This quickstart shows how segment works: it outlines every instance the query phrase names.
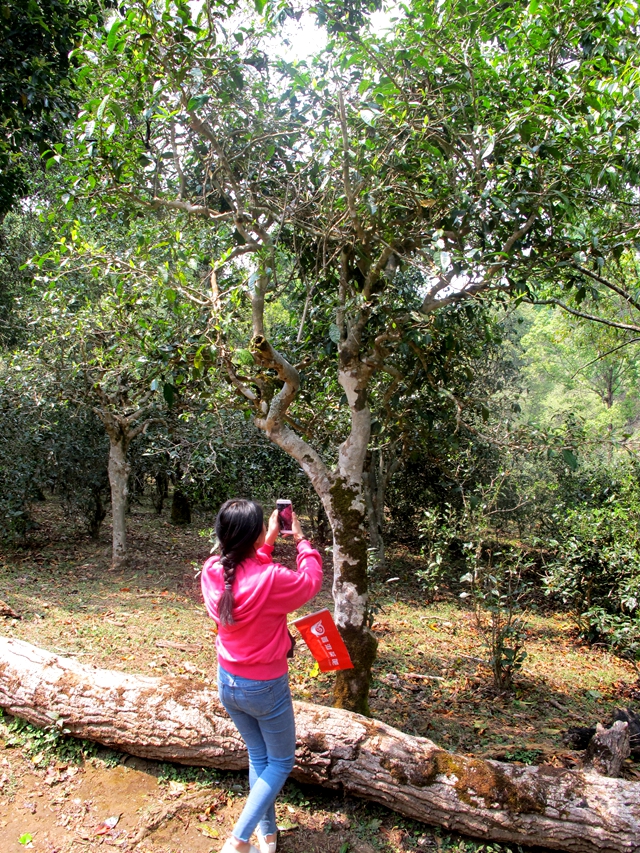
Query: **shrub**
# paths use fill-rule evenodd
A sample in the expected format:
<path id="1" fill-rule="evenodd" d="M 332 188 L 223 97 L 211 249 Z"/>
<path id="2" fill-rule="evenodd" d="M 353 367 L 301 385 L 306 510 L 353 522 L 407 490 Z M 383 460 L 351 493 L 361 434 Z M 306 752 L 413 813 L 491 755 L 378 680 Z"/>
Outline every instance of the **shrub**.
<path id="1" fill-rule="evenodd" d="M 525 644 L 526 638 L 526 611 L 524 607 L 530 586 L 523 579 L 528 566 L 516 552 L 484 551 L 479 542 L 470 558 L 474 568 L 460 579 L 469 585 L 470 591 L 461 593 L 461 597 L 471 597 L 474 605 L 477 629 L 490 655 L 489 663 L 492 669 L 494 685 L 499 691 L 512 690 L 515 674 L 521 669 L 526 656 Z M 473 543 L 466 543 L 469 550 L 473 549 Z"/>
<path id="2" fill-rule="evenodd" d="M 554 549 L 553 559 L 547 564 L 544 580 L 546 592 L 568 606 L 582 635 L 590 641 L 609 641 L 617 648 L 630 650 L 634 644 L 632 639 L 640 617 L 640 496 L 634 471 L 629 468 L 621 479 L 610 478 L 606 491 L 594 489 L 582 504 L 570 510 L 558 521 L 556 539 L 550 543 Z"/>

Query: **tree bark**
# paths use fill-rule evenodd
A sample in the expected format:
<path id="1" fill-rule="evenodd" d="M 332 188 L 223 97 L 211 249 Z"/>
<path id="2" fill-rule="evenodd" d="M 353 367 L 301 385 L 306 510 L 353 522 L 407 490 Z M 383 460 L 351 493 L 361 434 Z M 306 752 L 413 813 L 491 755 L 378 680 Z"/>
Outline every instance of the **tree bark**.
<path id="1" fill-rule="evenodd" d="M 376 657 L 377 641 L 368 626 L 368 590 L 366 510 L 361 482 L 346 482 L 344 477 L 336 476 L 330 490 L 328 513 L 333 533 L 333 555 L 334 577 L 332 591 L 334 602 L 334 619 L 351 657 L 353 669 L 337 671 L 334 686 L 334 706 L 369 716 L 368 698 L 372 665 Z"/>
<path id="2" fill-rule="evenodd" d="M 337 465 L 325 505 L 333 532 L 333 550 L 334 580 L 333 585 L 334 619 L 349 652 L 354 668 L 337 672 L 334 688 L 334 706 L 367 715 L 369 711 L 368 699 L 372 664 L 376 658 L 377 641 L 368 626 L 368 528 L 366 503 L 364 491 L 364 469 L 371 429 L 371 414 L 367 397 L 367 387 L 371 372 L 358 359 L 348 358 L 344 346 L 340 356 L 339 382 L 344 390 L 350 410 L 351 428 L 346 440 L 340 445 Z"/>
<path id="3" fill-rule="evenodd" d="M 110 442 L 108 471 L 111 493 L 112 531 L 112 567 L 118 569 L 126 565 L 127 557 L 126 530 L 126 515 L 129 491 L 128 484 L 131 467 L 128 461 L 128 449 L 134 439 L 146 430 L 156 419 L 148 417 L 141 421 L 142 416 L 152 407 L 146 403 L 151 397 L 152 391 L 144 397 L 140 407 L 126 414 L 128 404 L 126 384 L 121 384 L 113 394 L 108 394 L 94 378 L 89 377 L 100 403 L 94 410 L 103 423 Z M 126 411 L 120 414 L 116 413 L 111 409 L 116 405 Z"/>
<path id="4" fill-rule="evenodd" d="M 606 728 L 599 723 L 596 727 L 596 731 L 587 748 L 585 756 L 585 765 L 604 775 L 615 777 L 620 776 L 625 759 L 630 756 L 630 737 L 628 722 L 619 720 L 614 722 L 610 728 Z"/>
<path id="5" fill-rule="evenodd" d="M 297 749 L 294 779 L 337 789 L 374 801 L 413 818 L 482 839 L 539 846 L 576 853 L 640 853 L 640 785 L 590 772 L 514 765 L 451 754 L 424 738 L 409 736 L 382 723 L 343 710 L 296 702 Z M 241 738 L 219 704 L 214 688 L 182 677 L 155 678 L 97 669 L 37 648 L 19 640 L 0 638 L 0 707 L 39 726 L 62 724 L 73 736 L 86 738 L 142 757 L 233 770 L 246 767 L 246 754 Z"/>
<path id="6" fill-rule="evenodd" d="M 130 470 L 130 465 L 127 459 L 127 441 L 121 432 L 116 437 L 109 432 L 110 446 L 108 469 L 111 492 L 112 532 L 112 568 L 121 568 L 126 564 L 127 554 L 126 531 L 126 516 L 128 493 L 128 481 Z"/>
<path id="7" fill-rule="evenodd" d="M 382 529 L 382 520 L 378 502 L 380 489 L 375 469 L 375 454 L 372 450 L 368 455 L 363 478 L 364 493 L 366 505 L 369 535 L 369 551 L 371 555 L 371 563 L 376 571 L 383 568 L 385 564 L 385 550 Z"/>

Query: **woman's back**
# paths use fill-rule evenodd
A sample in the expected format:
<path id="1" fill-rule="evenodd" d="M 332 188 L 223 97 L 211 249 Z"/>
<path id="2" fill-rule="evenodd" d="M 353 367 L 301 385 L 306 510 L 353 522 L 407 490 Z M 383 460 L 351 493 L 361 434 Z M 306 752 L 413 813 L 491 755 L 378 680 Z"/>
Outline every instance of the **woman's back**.
<path id="1" fill-rule="evenodd" d="M 245 678 L 275 678 L 287 672 L 287 657 L 291 644 L 287 628 L 287 615 L 302 606 L 318 592 L 322 583 L 322 566 L 320 554 L 305 539 L 298 545 L 297 572 L 271 561 L 273 546 L 265 545 L 256 552 L 255 556 L 247 558 L 237 567 L 233 589 L 234 600 L 232 624 L 221 624 L 218 606 L 224 592 L 224 570 L 217 556 L 212 557 L 205 563 L 202 574 L 202 590 L 207 610 L 218 625 L 218 636 L 216 645 L 219 661 L 227 671 Z"/>

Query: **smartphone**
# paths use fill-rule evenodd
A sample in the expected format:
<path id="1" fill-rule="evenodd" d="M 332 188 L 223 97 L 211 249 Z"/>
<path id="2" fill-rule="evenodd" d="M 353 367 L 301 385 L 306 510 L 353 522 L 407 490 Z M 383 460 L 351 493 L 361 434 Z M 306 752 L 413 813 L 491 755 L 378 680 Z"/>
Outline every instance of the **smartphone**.
<path id="1" fill-rule="evenodd" d="M 276 506 L 278 513 L 278 518 L 280 529 L 280 533 L 283 535 L 292 535 L 292 504 L 291 500 L 281 499 L 276 500 Z"/>

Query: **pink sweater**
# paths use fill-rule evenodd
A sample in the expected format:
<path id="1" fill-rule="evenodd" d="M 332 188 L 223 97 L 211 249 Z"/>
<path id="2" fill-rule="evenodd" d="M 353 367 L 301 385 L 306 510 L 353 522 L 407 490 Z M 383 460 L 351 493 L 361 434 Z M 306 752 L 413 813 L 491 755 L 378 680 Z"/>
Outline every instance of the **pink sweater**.
<path id="1" fill-rule="evenodd" d="M 283 676 L 288 670 L 287 654 L 291 645 L 287 627 L 287 615 L 314 597 L 322 585 L 322 564 L 320 555 L 305 539 L 298 544 L 297 573 L 271 560 L 273 546 L 265 545 L 256 553 L 256 557 L 245 560 L 237 568 L 233 587 L 234 603 L 233 613 L 234 623 L 228 626 L 220 626 L 218 614 L 218 604 L 224 591 L 223 571 L 217 555 L 205 562 L 201 577 L 202 591 L 208 612 L 219 626 L 216 647 L 219 662 L 223 669 L 237 676 L 258 680 L 268 680 Z"/>

